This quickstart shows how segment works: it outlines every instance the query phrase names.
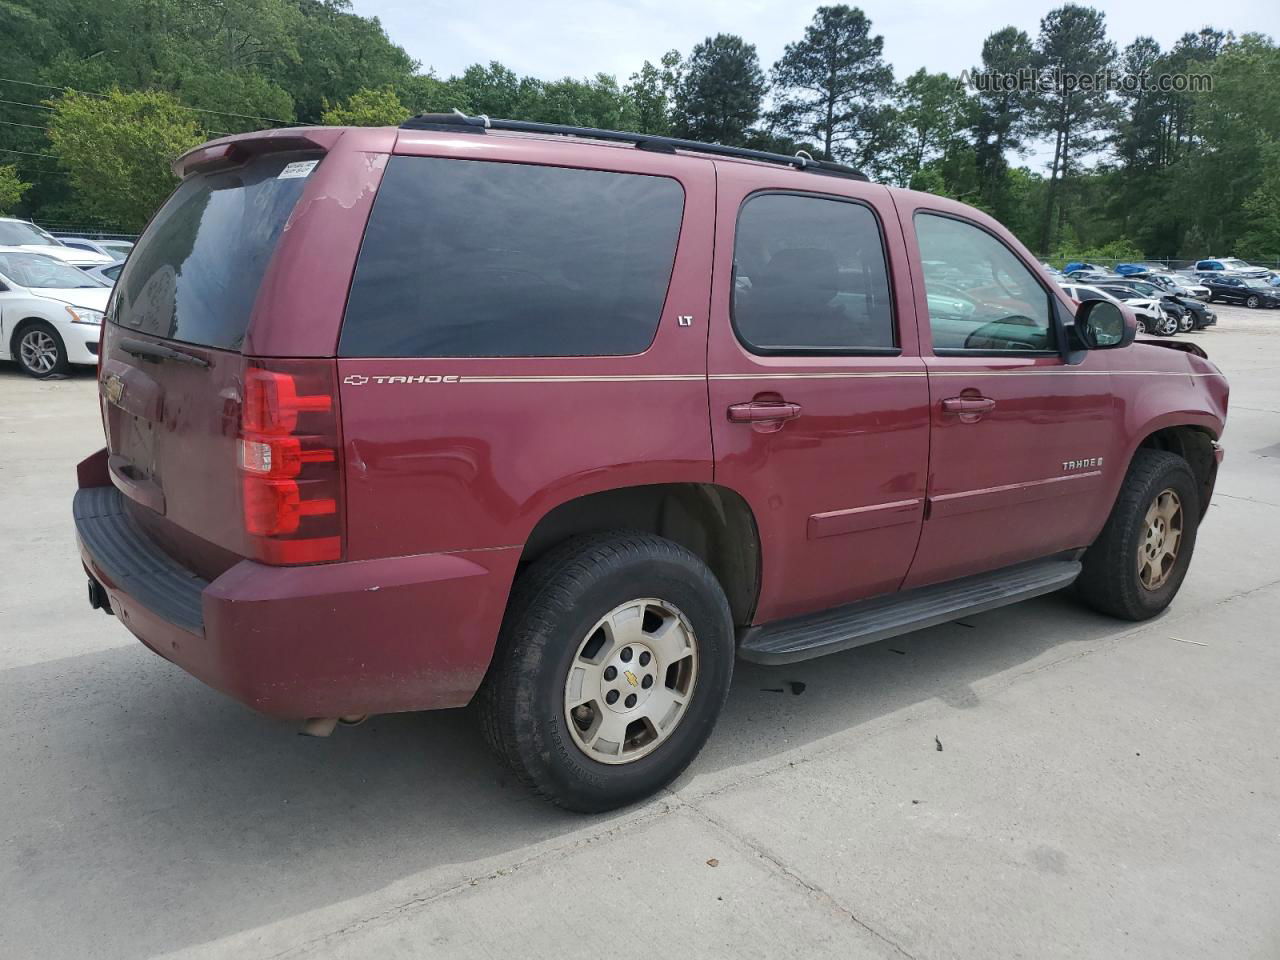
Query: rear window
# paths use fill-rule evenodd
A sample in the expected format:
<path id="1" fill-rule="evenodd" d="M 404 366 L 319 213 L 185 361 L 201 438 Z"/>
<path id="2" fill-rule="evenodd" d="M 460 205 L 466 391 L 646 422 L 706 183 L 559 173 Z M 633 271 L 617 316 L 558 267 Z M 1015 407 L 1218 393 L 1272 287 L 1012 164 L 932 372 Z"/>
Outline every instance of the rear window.
<path id="1" fill-rule="evenodd" d="M 130 255 L 117 287 L 113 320 L 121 326 L 165 338 L 214 348 L 237 349 L 242 345 L 260 283 L 280 235 L 306 183 L 306 177 L 296 175 L 297 167 L 281 178 L 286 165 L 301 158 L 296 154 L 270 154 L 240 167 L 192 176 L 184 181 L 157 214 Z"/>
<path id="2" fill-rule="evenodd" d="M 676 181 L 660 177 L 530 165 L 422 157 L 392 157 L 373 208 L 354 277 L 341 338 L 340 354 L 349 357 L 485 357 L 623 355 L 643 352 L 654 338 L 671 276 L 683 207 L 683 190 Z"/>

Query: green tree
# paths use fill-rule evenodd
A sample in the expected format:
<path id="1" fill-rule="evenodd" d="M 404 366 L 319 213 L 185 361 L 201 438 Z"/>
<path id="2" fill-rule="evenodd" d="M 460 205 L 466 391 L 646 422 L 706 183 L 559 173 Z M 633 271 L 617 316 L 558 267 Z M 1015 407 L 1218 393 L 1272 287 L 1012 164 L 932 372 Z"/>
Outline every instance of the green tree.
<path id="1" fill-rule="evenodd" d="M 669 71 L 658 67 L 646 60 L 639 71 L 631 76 L 623 91 L 632 101 L 637 132 L 659 135 L 669 134 L 671 130 L 671 75 Z"/>
<path id="2" fill-rule="evenodd" d="M 999 216 L 1009 194 L 1008 152 L 1020 153 L 1023 149 L 1030 98 L 1027 92 L 1010 83 L 1001 83 L 998 89 L 977 90 L 974 98 L 976 103 L 974 118 L 975 159 L 982 201 Z M 1036 54 L 1027 33 L 1012 27 L 1006 27 L 989 35 L 983 43 L 980 67 L 975 72 L 990 76 L 1017 77 L 1020 71 L 1037 68 Z"/>
<path id="3" fill-rule="evenodd" d="M 12 165 L 0 166 L 0 214 L 6 214 L 12 212 L 23 196 L 30 188 L 30 184 L 26 183 L 20 179 L 16 167 Z"/>
<path id="4" fill-rule="evenodd" d="M 893 163 L 899 183 L 909 184 L 914 176 L 929 161 L 940 158 L 947 150 L 963 142 L 962 133 L 968 125 L 970 103 L 953 78 L 943 74 L 930 74 L 922 68 L 905 80 L 900 89 L 893 118 L 898 145 Z"/>
<path id="5" fill-rule="evenodd" d="M 1039 93 L 1034 102 L 1033 119 L 1035 132 L 1054 138 L 1054 151 L 1041 225 L 1039 250 L 1048 250 L 1052 243 L 1056 218 L 1060 217 L 1059 198 L 1062 184 L 1083 157 L 1098 150 L 1103 145 L 1099 132 L 1115 115 L 1112 102 L 1104 86 L 1090 84 L 1089 89 L 1063 82 L 1052 84 L 1051 89 Z M 1115 46 L 1106 38 L 1105 15 L 1098 10 L 1073 4 L 1067 4 L 1052 11 L 1041 20 L 1037 46 L 1038 60 L 1043 69 L 1058 77 L 1093 77 L 1111 67 L 1116 57 Z"/>
<path id="6" fill-rule="evenodd" d="M 771 72 L 778 102 L 771 116 L 779 127 L 798 139 L 810 140 L 820 145 L 824 157 L 831 159 L 848 159 L 861 166 L 873 168 L 884 144 L 886 129 L 891 114 L 888 101 L 893 91 L 893 71 L 883 62 L 883 36 L 870 34 L 870 21 L 860 9 L 843 5 L 819 7 L 802 40 L 789 44 Z"/>
<path id="7" fill-rule="evenodd" d="M 755 47 L 736 35 L 719 34 L 696 45 L 684 65 L 675 95 L 676 117 L 675 126 L 678 135 L 697 140 L 739 146 L 747 141 L 750 129 L 760 115 L 766 84 Z"/>
<path id="8" fill-rule="evenodd" d="M 321 122 L 326 125 L 345 126 L 381 126 L 398 125 L 410 116 L 410 112 L 399 100 L 395 91 L 389 85 L 376 89 L 360 89 L 341 104 L 330 106 L 326 103 L 326 108 L 321 116 Z"/>
<path id="9" fill-rule="evenodd" d="M 177 182 L 168 167 L 173 159 L 202 140 L 193 114 L 166 93 L 122 92 L 116 89 L 102 97 L 70 91 L 50 103 L 49 137 L 57 156 L 89 214 L 129 230 L 139 230 Z"/>

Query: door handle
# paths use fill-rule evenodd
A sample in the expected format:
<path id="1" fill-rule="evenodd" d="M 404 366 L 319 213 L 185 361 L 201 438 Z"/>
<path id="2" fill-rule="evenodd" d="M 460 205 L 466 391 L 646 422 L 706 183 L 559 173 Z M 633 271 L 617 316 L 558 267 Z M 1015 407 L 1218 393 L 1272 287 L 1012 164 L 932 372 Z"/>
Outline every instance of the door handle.
<path id="1" fill-rule="evenodd" d="M 753 401 L 733 404 L 728 407 L 728 418 L 731 422 L 754 423 L 764 423 L 794 419 L 801 415 L 801 405 L 788 402 L 768 402 Z"/>
<path id="2" fill-rule="evenodd" d="M 941 403 L 943 412 L 958 415 L 961 422 L 970 423 L 976 422 L 995 408 L 996 403 L 992 398 L 963 396 L 944 399 Z"/>

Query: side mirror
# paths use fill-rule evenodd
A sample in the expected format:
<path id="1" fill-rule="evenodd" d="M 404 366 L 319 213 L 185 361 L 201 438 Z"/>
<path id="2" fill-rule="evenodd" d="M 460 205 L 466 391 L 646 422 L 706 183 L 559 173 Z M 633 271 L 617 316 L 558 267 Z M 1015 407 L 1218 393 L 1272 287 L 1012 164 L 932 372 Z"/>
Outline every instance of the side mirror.
<path id="1" fill-rule="evenodd" d="M 1137 330 L 1136 319 L 1128 308 L 1113 301 L 1097 299 L 1084 301 L 1080 306 L 1075 317 L 1075 329 L 1087 349 L 1108 349 L 1128 346 L 1135 341 Z"/>

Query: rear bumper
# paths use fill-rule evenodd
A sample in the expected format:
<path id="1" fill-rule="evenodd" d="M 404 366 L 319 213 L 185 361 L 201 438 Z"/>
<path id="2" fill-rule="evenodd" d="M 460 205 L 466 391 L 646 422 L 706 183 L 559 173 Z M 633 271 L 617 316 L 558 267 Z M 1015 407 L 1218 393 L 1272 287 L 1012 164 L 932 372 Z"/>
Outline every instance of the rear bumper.
<path id="1" fill-rule="evenodd" d="M 435 554 L 298 567 L 272 567 L 244 559 L 210 583 L 179 565 L 131 521 L 114 486 L 79 489 L 73 501 L 79 549 L 86 572 L 104 588 L 113 614 L 149 648 L 216 689 L 264 713 L 291 718 L 340 716 L 463 706 L 472 698 L 489 664 L 519 548 L 458 554 Z"/>

